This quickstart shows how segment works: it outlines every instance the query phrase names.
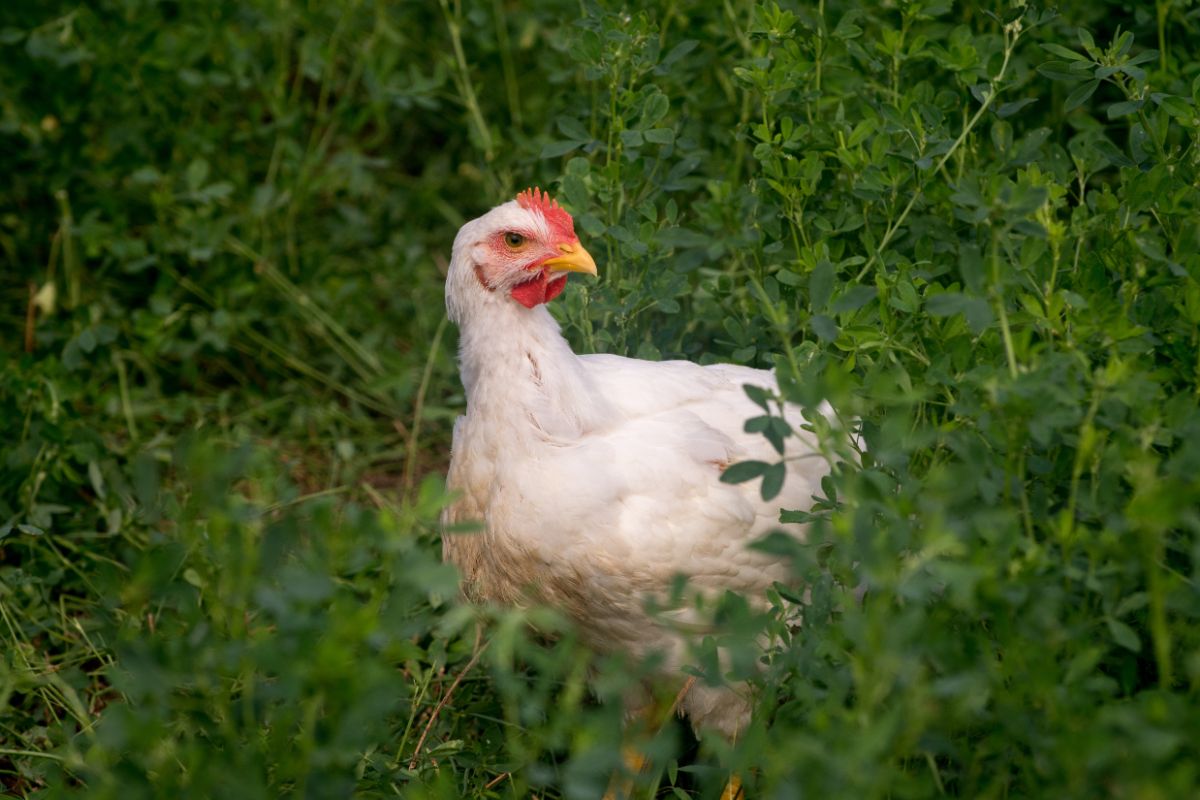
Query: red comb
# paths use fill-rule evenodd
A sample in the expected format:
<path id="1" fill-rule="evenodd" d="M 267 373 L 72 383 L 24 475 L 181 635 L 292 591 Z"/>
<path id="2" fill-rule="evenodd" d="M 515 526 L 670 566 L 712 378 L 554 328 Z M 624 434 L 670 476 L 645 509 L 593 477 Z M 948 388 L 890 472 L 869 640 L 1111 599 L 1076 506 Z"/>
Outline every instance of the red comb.
<path id="1" fill-rule="evenodd" d="M 522 208 L 529 210 L 535 210 L 541 213 L 554 233 L 567 241 L 575 241 L 577 238 L 574 231 L 573 220 L 569 213 L 546 193 L 541 191 L 539 187 L 533 187 L 518 194 L 515 199 Z"/>

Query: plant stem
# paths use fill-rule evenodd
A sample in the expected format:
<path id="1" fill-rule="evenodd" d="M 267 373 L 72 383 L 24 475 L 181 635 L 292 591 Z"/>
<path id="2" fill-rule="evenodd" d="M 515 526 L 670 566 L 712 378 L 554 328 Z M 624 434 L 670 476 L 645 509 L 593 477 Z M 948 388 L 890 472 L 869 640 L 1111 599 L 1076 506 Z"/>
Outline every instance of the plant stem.
<path id="1" fill-rule="evenodd" d="M 484 152 L 485 160 L 490 163 L 494 157 L 494 149 L 490 131 L 485 121 L 474 90 L 461 39 L 459 23 L 450 10 L 448 0 L 439 0 L 450 36 L 458 73 L 458 81 L 463 103 L 467 108 L 480 139 Z"/>
<path id="2" fill-rule="evenodd" d="M 493 14 L 495 21 L 502 68 L 506 89 L 509 108 L 513 127 L 519 130 L 523 125 L 520 104 L 520 99 L 512 55 L 511 40 L 508 32 L 502 0 L 493 0 Z"/>
<path id="3" fill-rule="evenodd" d="M 56 761 L 64 761 L 63 757 L 56 754 L 35 751 L 4 748 L 0 748 L 0 755 L 43 758 Z"/>
<path id="4" fill-rule="evenodd" d="M 951 147 L 942 157 L 931 172 L 936 175 L 956 152 L 990 106 L 998 92 L 998 86 L 1005 74 L 1012 54 L 1021 35 L 1019 27 L 1014 27 L 1015 23 L 1005 28 L 1005 45 L 1003 61 L 998 74 L 989 81 L 989 92 L 980 107 L 965 126 Z M 879 245 L 852 282 L 858 283 L 864 277 L 876 261 L 882 262 L 884 252 L 923 192 L 925 186 L 919 185 L 898 217 L 891 223 Z"/>
<path id="5" fill-rule="evenodd" d="M 423 371 L 421 380 L 416 396 L 405 462 L 404 481 L 405 497 L 410 496 L 414 486 L 417 455 L 424 402 L 432 375 L 433 365 L 440 350 L 440 342 L 447 325 L 448 320 L 444 315 L 440 321 L 432 341 Z"/>
<path id="6" fill-rule="evenodd" d="M 1160 68 L 1164 73 L 1167 68 L 1167 52 L 1166 29 L 1166 21 L 1169 10 L 1171 4 L 1171 0 L 1156 0 L 1157 31 Z"/>

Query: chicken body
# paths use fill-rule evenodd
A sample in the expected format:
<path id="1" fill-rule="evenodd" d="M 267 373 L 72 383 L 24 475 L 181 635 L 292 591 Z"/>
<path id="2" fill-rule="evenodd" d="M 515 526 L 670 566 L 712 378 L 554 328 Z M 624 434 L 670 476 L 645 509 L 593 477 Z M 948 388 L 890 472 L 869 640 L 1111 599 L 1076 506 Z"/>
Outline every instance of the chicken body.
<path id="1" fill-rule="evenodd" d="M 460 370 L 467 396 L 467 411 L 455 424 L 448 484 L 461 495 L 446 511 L 445 523 L 483 521 L 483 532 L 443 535 L 445 557 L 461 568 L 469 597 L 516 605 L 540 603 L 559 608 L 575 620 L 591 647 L 641 656 L 655 650 L 665 653 L 664 671 L 678 671 L 684 662 L 688 608 L 651 617 L 646 600 L 664 601 L 678 574 L 686 576 L 691 587 L 714 595 L 727 590 L 760 596 L 774 581 L 788 581 L 788 568 L 778 558 L 746 547 L 779 525 L 778 508 L 810 508 L 814 491 L 830 468 L 806 433 L 787 439 L 787 477 L 780 497 L 765 503 L 756 483 L 726 484 L 719 479 L 730 464 L 746 460 L 778 461 L 779 456 L 762 435 L 743 432 L 745 420 L 763 413 L 745 394 L 744 384 L 777 390 L 772 373 L 733 365 L 700 366 L 684 361 L 652 362 L 609 355 L 575 355 L 543 303 L 526 306 L 521 280 L 536 272 L 542 281 L 560 279 L 557 269 L 523 265 L 515 276 L 488 267 L 497 231 L 547 229 L 549 247 L 579 246 L 537 220 L 539 207 L 511 202 L 464 226 L 457 237 L 447 283 L 447 308 L 460 329 Z M 694 685 L 680 706 L 695 725 L 714 728 L 732 737 L 746 721 L 750 705 L 741 690 Z M 787 409 L 794 429 L 802 422 L 797 409 Z"/>

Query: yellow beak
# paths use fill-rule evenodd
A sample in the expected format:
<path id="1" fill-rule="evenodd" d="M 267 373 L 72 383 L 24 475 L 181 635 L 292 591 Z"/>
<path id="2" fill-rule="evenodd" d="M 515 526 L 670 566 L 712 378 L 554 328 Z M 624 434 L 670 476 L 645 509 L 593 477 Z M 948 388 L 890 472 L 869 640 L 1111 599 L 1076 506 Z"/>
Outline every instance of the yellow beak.
<path id="1" fill-rule="evenodd" d="M 579 242 L 557 245 L 562 255 L 554 257 L 542 262 L 542 265 L 560 271 L 580 272 L 596 276 L 598 272 L 594 259 Z"/>

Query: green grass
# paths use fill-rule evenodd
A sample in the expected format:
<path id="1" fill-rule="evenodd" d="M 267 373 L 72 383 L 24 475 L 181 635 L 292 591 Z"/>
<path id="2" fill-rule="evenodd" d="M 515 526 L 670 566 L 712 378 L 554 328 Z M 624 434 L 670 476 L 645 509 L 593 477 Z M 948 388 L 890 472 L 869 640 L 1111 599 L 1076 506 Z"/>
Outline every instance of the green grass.
<path id="1" fill-rule="evenodd" d="M 767 539 L 811 589 L 802 631 L 787 628 L 788 588 L 765 617 L 729 597 L 714 610 L 719 631 L 696 647 L 700 680 L 747 677 L 761 690 L 757 720 L 738 743 L 692 739 L 682 726 L 630 734 L 657 757 L 639 797 L 716 797 L 729 767 L 745 775 L 753 797 L 1184 797 L 1200 782 L 1200 61 L 1197 11 L 1189 1 L 1060 4 L 1057 14 L 998 2 L 649 3 L 357 3 L 100 1 L 5 4 L 0 11 L 0 683 L 0 788 L 15 797 L 597 797 L 619 761 L 621 691 L 643 666 L 594 659 L 550 609 L 522 613 L 462 606 L 437 540 L 451 422 L 463 407 L 440 285 L 456 227 L 530 184 L 549 188 L 573 213 L 602 279 L 576 282 L 553 305 L 576 349 L 775 367 L 790 400 L 827 399 L 861 419 L 868 456 L 829 478 L 812 513 L 809 540 Z M 736 650 L 732 676 L 716 668 L 717 645 Z M 870 585 L 861 606 L 847 587 Z"/>

